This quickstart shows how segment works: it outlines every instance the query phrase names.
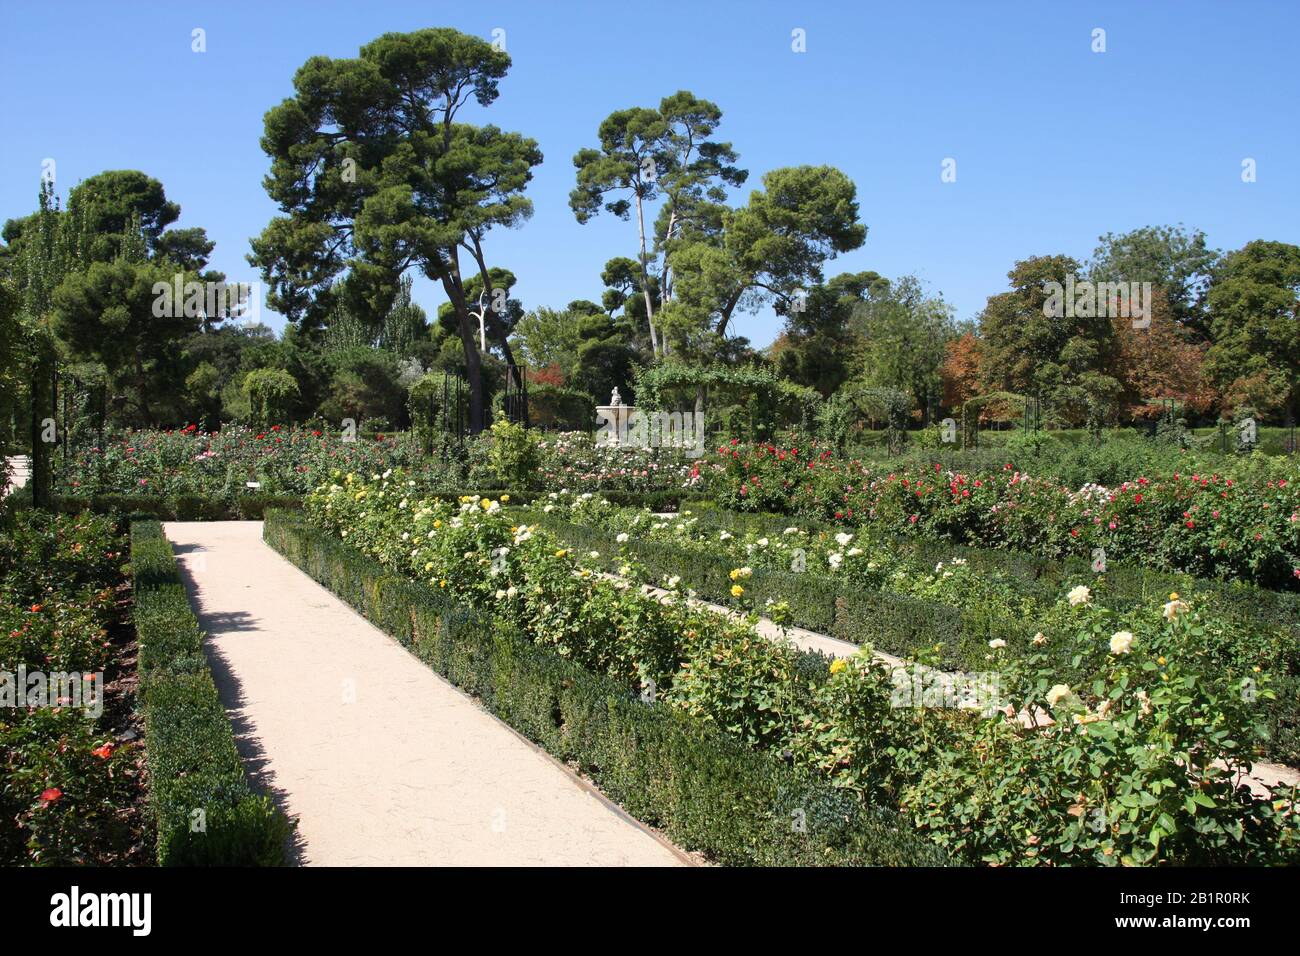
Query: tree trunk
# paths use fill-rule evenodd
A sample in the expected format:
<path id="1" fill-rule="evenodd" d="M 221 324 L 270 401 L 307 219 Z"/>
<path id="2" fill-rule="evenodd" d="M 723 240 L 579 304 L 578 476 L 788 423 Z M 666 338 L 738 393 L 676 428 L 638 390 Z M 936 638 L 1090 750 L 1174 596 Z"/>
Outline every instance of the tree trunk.
<path id="1" fill-rule="evenodd" d="M 670 269 L 668 260 L 669 252 L 668 244 L 672 238 L 676 222 L 676 214 L 675 209 L 670 215 L 663 242 L 664 247 L 660 273 L 660 293 L 661 305 L 671 300 L 671 292 Z"/>
<path id="2" fill-rule="evenodd" d="M 45 440 L 47 418 L 53 418 L 54 414 L 51 389 L 54 369 L 53 357 L 48 342 L 38 341 L 36 345 L 36 356 L 31 367 L 31 473 L 29 479 L 31 487 L 33 505 L 38 508 L 51 508 L 52 445 Z"/>
<path id="3" fill-rule="evenodd" d="M 150 428 L 156 424 L 154 416 L 148 402 L 148 385 L 147 378 L 139 352 L 134 353 L 134 364 L 137 376 L 137 387 L 139 391 L 139 406 L 144 416 L 145 422 Z"/>
<path id="4" fill-rule="evenodd" d="M 637 211 L 640 248 L 639 262 L 642 281 L 643 296 L 645 302 L 653 355 L 657 358 L 660 350 L 654 320 L 652 298 L 649 288 L 647 262 L 647 254 L 643 208 L 639 188 L 636 192 L 636 207 Z"/>
<path id="5" fill-rule="evenodd" d="M 458 272 L 452 271 L 440 276 L 445 291 L 454 308 L 466 362 L 466 374 L 469 392 L 469 430 L 472 435 L 482 432 L 486 423 L 481 359 L 474 327 L 464 295 Z"/>
<path id="6" fill-rule="evenodd" d="M 489 332 L 502 350 L 503 356 L 508 366 L 515 366 L 516 364 L 504 326 L 496 312 L 489 308 L 487 314 L 491 317 L 487 323 Z M 473 244 L 472 253 L 479 269 L 481 278 L 484 285 L 485 294 L 490 302 L 493 296 L 494 289 L 488 268 L 477 236 L 472 236 Z"/>

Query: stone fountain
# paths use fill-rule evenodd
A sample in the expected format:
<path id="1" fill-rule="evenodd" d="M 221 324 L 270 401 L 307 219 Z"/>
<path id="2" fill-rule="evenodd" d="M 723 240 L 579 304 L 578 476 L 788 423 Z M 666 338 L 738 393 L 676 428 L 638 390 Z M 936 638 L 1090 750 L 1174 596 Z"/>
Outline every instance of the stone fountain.
<path id="1" fill-rule="evenodd" d="M 635 414 L 637 408 L 623 404 L 619 391 L 616 386 L 613 391 L 608 405 L 596 406 L 597 428 L 596 445 L 619 445 L 625 442 L 627 438 L 629 421 Z"/>

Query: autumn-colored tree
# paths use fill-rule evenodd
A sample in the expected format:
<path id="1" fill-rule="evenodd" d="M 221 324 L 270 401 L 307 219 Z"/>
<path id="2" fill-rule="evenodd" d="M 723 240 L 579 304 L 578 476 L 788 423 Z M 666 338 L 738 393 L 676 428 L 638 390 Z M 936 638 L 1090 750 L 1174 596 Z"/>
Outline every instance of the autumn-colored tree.
<path id="1" fill-rule="evenodd" d="M 1113 317 L 1112 321 L 1119 346 L 1119 353 L 1113 374 L 1123 382 L 1125 401 L 1133 418 L 1149 420 L 1160 416 L 1166 410 L 1156 399 L 1175 398 L 1188 413 L 1204 414 L 1216 405 L 1220 396 L 1203 373 L 1207 345 L 1193 341 L 1193 333 L 1179 321 L 1166 293 L 1158 287 L 1153 289 L 1149 303 L 1150 325 L 1146 328 L 1135 328 L 1131 318 Z"/>
<path id="2" fill-rule="evenodd" d="M 945 358 L 940 370 L 942 384 L 943 406 L 948 409 L 955 409 L 979 393 L 979 375 L 982 344 L 972 330 L 947 342 Z"/>
<path id="3" fill-rule="evenodd" d="M 565 384 L 565 375 L 563 369 L 557 364 L 552 364 L 541 368 L 528 368 L 527 373 L 527 379 L 530 384 L 542 384 L 560 387 Z"/>

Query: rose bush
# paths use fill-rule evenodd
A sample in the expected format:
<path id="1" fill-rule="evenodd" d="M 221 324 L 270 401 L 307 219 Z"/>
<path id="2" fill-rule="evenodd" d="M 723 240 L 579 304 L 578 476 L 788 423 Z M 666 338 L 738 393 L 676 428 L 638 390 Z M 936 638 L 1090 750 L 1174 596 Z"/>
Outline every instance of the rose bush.
<path id="1" fill-rule="evenodd" d="M 356 436 L 356 441 L 344 441 L 340 434 L 311 429 L 274 426 L 261 430 L 229 424 L 217 432 L 206 433 L 192 426 L 170 431 L 130 431 L 109 437 L 102 446 L 75 450 L 64 469 L 56 466 L 57 492 L 74 495 L 113 494 L 163 496 L 192 495 L 229 500 L 248 493 L 302 495 L 318 485 L 334 469 L 355 469 L 367 472 L 420 462 L 416 443 L 404 436 Z M 247 482 L 257 482 L 261 487 L 250 489 Z"/>
<path id="2" fill-rule="evenodd" d="M 1072 656 L 1093 659 L 1094 678 L 1079 687 L 1058 683 L 1059 671 L 1045 653 L 1032 653 L 1003 667 L 1008 687 L 1007 714 L 993 719 L 957 721 L 949 732 L 930 736 L 926 763 L 903 788 L 901 802 L 939 842 L 965 857 L 995 864 L 1067 864 L 1086 859 L 1101 865 L 1248 863 L 1265 856 L 1292 860 L 1300 848 L 1295 787 L 1257 796 L 1245 783 L 1258 733 L 1256 700 L 1272 695 L 1266 674 L 1230 675 L 1203 666 L 1198 650 L 1203 624 L 1193 609 L 1177 598 L 1119 631 L 1113 614 L 1080 601 L 1071 611 L 1079 619 L 1068 645 Z M 1028 728 L 1009 716 L 1027 715 Z"/>
<path id="3" fill-rule="evenodd" d="M 105 674 L 120 651 L 109 631 L 122 620 L 117 590 L 122 581 L 123 545 L 110 519 L 88 515 L 52 516 L 35 510 L 7 515 L 0 534 L 0 668 L 5 686 L 0 691 L 0 842 L 0 861 L 7 864 L 78 865 L 130 862 L 139 848 L 140 755 L 133 741 L 119 741 L 103 711 Z"/>
<path id="4" fill-rule="evenodd" d="M 815 446 L 734 443 L 717 448 L 712 468 L 706 471 L 719 502 L 737 510 L 779 512 L 966 544 L 1034 552 L 1046 556 L 1090 555 L 1102 548 L 1108 559 L 1207 576 L 1241 578 L 1272 587 L 1300 589 L 1300 486 L 1288 476 L 1289 462 L 1250 467 L 1248 477 L 1180 472 L 1162 476 L 1136 476 L 1111 488 L 1091 484 L 1075 489 L 1051 479 L 1024 474 L 1008 464 L 999 470 L 969 474 L 947 471 L 941 464 L 891 471 L 889 465 L 841 459 Z"/>

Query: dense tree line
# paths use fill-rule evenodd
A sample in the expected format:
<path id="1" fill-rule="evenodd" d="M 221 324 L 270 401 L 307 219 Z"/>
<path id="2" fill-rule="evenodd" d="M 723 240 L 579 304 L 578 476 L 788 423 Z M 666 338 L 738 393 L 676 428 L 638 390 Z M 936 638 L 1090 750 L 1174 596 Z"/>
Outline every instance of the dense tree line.
<path id="1" fill-rule="evenodd" d="M 191 308 L 185 289 L 221 287 L 225 277 L 208 267 L 214 246 L 201 226 L 178 226 L 182 208 L 144 171 L 110 170 L 79 183 L 63 204 L 43 183 L 35 212 L 6 221 L 0 237 L 0 400 L 10 442 L 23 439 L 53 377 L 102 393 L 110 420 L 121 425 L 166 426 L 274 419 L 406 426 L 410 388 L 428 376 L 463 376 L 469 430 L 482 428 L 510 378 L 602 403 L 616 385 L 633 402 L 639 371 L 666 361 L 704 367 L 747 366 L 818 392 L 841 418 L 872 419 L 901 410 L 913 424 L 956 409 L 973 397 L 997 392 L 1036 396 L 1060 425 L 1121 423 L 1159 415 L 1172 398 L 1185 416 L 1206 420 L 1244 408 L 1277 421 L 1298 411 L 1300 247 L 1262 240 L 1226 253 L 1209 248 L 1204 234 L 1178 224 L 1104 235 L 1087 263 L 1064 255 L 1034 255 L 1017 262 L 974 321 L 958 322 L 942 295 L 910 276 L 886 277 L 872 271 L 826 275 L 830 261 L 866 242 L 855 183 L 833 166 L 797 166 L 768 170 L 745 195 L 750 178 L 734 145 L 719 137 L 723 110 L 686 90 L 615 112 L 597 125 L 593 144 L 577 151 L 569 204 L 579 224 L 605 213 L 630 222 L 627 256 L 611 257 L 591 285 L 597 299 L 527 309 L 513 294 L 517 276 L 491 258 L 492 230 L 523 225 L 533 208 L 524 191 L 543 155 L 530 137 L 469 120 L 496 100 L 511 59 L 486 41 L 445 28 L 381 36 L 347 60 L 313 56 L 294 76 L 294 94 L 267 112 L 262 145 L 271 162 L 264 186 L 281 211 L 250 244 L 271 306 L 289 321 L 281 335 L 255 321 L 248 301 L 207 297 Z M 772 346 L 756 351 L 744 335 L 746 316 L 773 308 L 784 326 Z M 411 298 L 415 274 L 435 282 L 446 298 L 432 317 Z"/>

